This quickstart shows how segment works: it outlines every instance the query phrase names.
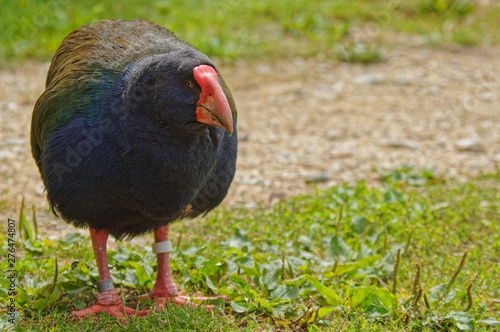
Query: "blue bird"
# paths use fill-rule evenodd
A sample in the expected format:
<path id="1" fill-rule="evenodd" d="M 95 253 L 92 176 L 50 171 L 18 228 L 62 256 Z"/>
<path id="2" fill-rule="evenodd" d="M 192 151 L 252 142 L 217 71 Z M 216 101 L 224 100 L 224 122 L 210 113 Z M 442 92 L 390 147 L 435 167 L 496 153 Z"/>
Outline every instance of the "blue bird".
<path id="1" fill-rule="evenodd" d="M 47 75 L 46 88 L 34 107 L 31 129 L 32 154 L 40 171 L 50 203 L 54 212 L 72 225 L 89 229 L 99 272 L 98 301 L 94 306 L 73 313 L 82 318 L 103 311 L 121 319 L 136 313 L 133 309 L 124 307 L 113 286 L 107 262 L 106 245 L 109 234 L 117 238 L 129 238 L 153 231 L 155 240 L 153 248 L 158 260 L 158 276 L 150 297 L 155 300 L 156 308 L 165 307 L 166 300 L 180 305 L 187 303 L 187 299 L 179 295 L 172 278 L 169 257 L 172 247 L 168 237 L 169 223 L 207 213 L 223 201 L 234 177 L 237 153 L 237 110 L 230 91 L 212 61 L 193 46 L 179 39 L 169 30 L 149 21 L 105 20 L 77 28 L 64 39 L 54 55 Z M 138 315 L 149 314 L 149 309 Z"/>

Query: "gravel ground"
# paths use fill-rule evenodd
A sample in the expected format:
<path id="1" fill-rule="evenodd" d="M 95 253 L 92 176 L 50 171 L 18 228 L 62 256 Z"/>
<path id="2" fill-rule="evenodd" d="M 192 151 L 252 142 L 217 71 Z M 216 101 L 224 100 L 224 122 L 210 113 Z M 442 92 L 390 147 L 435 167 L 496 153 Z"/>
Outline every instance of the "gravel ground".
<path id="1" fill-rule="evenodd" d="M 238 105 L 240 143 L 237 173 L 226 204 L 244 204 L 251 208 L 260 202 L 269 204 L 277 200 L 346 181 L 364 179 L 371 184 L 378 184 L 378 176 L 372 169 L 389 170 L 407 162 L 419 167 L 435 165 L 439 171 L 448 171 L 453 175 L 464 177 L 495 169 L 500 162 L 500 60 L 498 48 L 445 50 L 418 48 L 405 48 L 388 51 L 386 62 L 372 65 L 353 65 L 327 61 L 297 59 L 272 63 L 241 63 L 221 69 Z M 61 235 L 74 229 L 42 212 L 48 209 L 38 171 L 31 157 L 29 142 L 30 121 L 33 105 L 43 89 L 48 64 L 27 64 L 22 66 L 0 70 L 0 202 L 0 213 L 16 216 L 21 197 L 25 196 L 28 205 L 35 204 L 40 211 L 48 232 L 52 229 Z"/>

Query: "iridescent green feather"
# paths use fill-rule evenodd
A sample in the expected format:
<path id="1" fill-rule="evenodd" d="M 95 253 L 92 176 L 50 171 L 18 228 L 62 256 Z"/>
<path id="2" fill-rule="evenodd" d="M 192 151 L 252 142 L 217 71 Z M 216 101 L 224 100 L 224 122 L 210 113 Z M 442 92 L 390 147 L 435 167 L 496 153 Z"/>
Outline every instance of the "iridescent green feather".
<path id="1" fill-rule="evenodd" d="M 114 83 L 131 64 L 151 55 L 167 53 L 173 50 L 192 46 L 180 40 L 170 31 L 154 23 L 143 20 L 124 21 L 118 20 L 106 20 L 93 24 L 85 25 L 70 33 L 63 41 L 56 52 L 50 66 L 46 82 L 46 90 L 40 97 L 35 106 L 32 119 L 31 140 L 33 158 L 38 161 L 48 134 L 68 124 L 77 112 L 89 117 L 89 122 L 99 117 L 103 100 Z"/>

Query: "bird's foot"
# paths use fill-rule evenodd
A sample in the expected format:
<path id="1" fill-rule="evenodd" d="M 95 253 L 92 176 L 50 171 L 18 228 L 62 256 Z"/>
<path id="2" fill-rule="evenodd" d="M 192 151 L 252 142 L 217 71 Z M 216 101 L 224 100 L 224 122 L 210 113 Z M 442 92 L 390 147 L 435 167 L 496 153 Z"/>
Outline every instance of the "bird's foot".
<path id="1" fill-rule="evenodd" d="M 98 300 L 96 304 L 88 308 L 76 311 L 72 311 L 72 315 L 78 318 L 86 318 L 93 315 L 103 312 L 112 316 L 120 320 L 125 320 L 128 316 L 132 316 L 137 315 L 139 318 L 148 314 L 146 311 L 138 311 L 124 306 L 120 298 L 114 289 L 98 293 Z"/>
<path id="2" fill-rule="evenodd" d="M 196 307 L 201 306 L 205 306 L 208 312 L 209 311 L 217 309 L 215 305 L 201 303 L 204 301 L 215 300 L 219 299 L 228 300 L 228 296 L 204 297 L 191 297 L 183 296 L 179 295 L 171 296 L 164 294 L 152 294 L 147 294 L 141 297 L 141 300 L 153 299 L 154 303 L 154 309 L 158 311 L 162 311 L 168 306 L 168 302 L 172 303 L 172 304 L 181 306 L 183 305 L 187 305 Z M 148 315 L 152 310 L 146 310 Z"/>

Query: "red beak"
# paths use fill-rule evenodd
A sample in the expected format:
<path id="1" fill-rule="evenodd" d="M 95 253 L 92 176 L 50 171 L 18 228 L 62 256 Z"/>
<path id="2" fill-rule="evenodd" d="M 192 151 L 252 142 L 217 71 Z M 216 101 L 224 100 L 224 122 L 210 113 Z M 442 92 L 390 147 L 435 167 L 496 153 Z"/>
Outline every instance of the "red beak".
<path id="1" fill-rule="evenodd" d="M 230 132 L 231 134 L 233 131 L 233 120 L 231 110 L 226 96 L 219 83 L 218 76 L 214 68 L 208 65 L 200 65 L 193 68 L 194 77 L 202 89 L 202 92 L 199 100 L 197 104 L 197 121 L 199 122 L 217 126 Z"/>

